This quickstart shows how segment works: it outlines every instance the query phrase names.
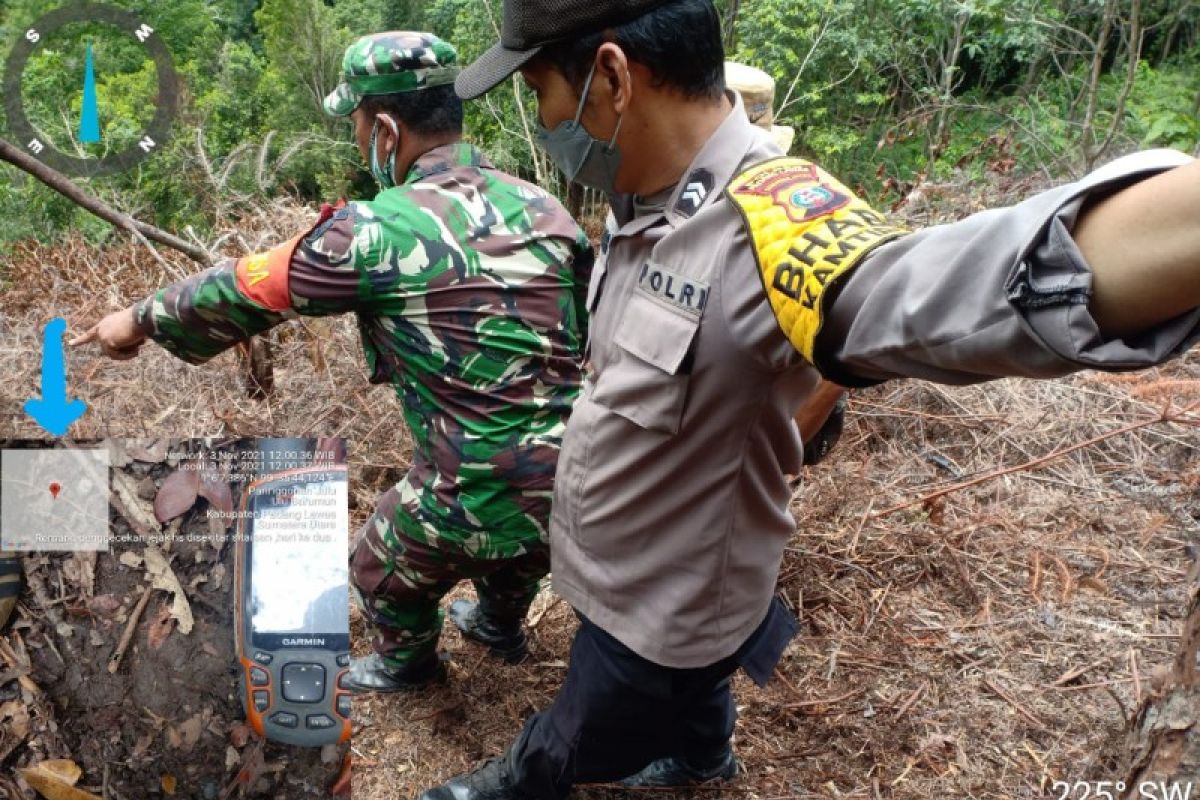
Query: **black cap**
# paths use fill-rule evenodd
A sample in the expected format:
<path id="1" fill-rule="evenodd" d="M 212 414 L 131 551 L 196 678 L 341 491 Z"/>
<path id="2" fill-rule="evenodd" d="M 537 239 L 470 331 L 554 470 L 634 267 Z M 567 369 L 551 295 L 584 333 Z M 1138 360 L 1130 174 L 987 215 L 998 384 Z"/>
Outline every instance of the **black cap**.
<path id="1" fill-rule="evenodd" d="M 547 44 L 589 34 L 636 19 L 670 0 L 504 0 L 501 40 L 460 73 L 455 84 L 457 94 L 463 99 L 472 99 L 485 94 L 530 60 Z"/>

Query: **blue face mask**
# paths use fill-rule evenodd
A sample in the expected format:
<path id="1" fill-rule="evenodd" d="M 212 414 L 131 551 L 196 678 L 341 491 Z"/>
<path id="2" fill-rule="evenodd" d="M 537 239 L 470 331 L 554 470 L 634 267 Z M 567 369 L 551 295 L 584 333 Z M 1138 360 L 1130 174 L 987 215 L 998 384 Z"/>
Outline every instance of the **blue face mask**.
<path id="1" fill-rule="evenodd" d="M 373 125 L 368 147 L 369 151 L 370 171 L 382 190 L 386 190 L 395 187 L 395 175 L 396 155 L 398 148 L 398 132 L 392 122 L 393 135 L 397 137 L 397 145 L 388 156 L 385 164 L 381 165 L 378 161 L 376 143 L 381 118 L 376 117 Z"/>
<path id="2" fill-rule="evenodd" d="M 623 115 L 619 119 L 611 140 L 607 144 L 592 137 L 581 124 L 581 118 L 595 73 L 594 64 L 586 82 L 574 121 L 564 121 L 552 132 L 539 124 L 538 135 L 539 144 L 568 180 L 610 194 L 616 194 L 615 183 L 621 160 L 621 154 L 615 143 L 620 130 Z"/>

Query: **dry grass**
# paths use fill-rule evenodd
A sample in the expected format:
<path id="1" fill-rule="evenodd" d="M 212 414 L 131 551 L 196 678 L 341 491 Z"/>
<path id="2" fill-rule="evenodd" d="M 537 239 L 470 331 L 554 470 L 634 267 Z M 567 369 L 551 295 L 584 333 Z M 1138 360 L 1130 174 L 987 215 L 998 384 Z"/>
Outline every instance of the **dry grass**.
<path id="1" fill-rule="evenodd" d="M 803 629 L 765 691 L 737 679 L 741 716 L 735 740 L 747 773 L 726 787 L 697 790 L 686 796 L 776 798 L 1027 798 L 1048 796 L 1052 780 L 1116 779 L 1124 720 L 1175 652 L 1186 595 L 1182 579 L 1200 543 L 1200 439 L 1194 426 L 1163 423 L 884 517 L 875 513 L 995 468 L 1016 466 L 1065 447 L 1200 398 L 1200 356 L 1194 355 L 1140 376 L 1083 375 L 1051 383 L 1008 381 L 954 391 L 923 383 L 894 384 L 855 394 L 843 442 L 828 463 L 808 471 L 792 502 L 799 525 L 782 567 L 778 591 L 803 619 Z M 248 400 L 235 354 L 224 355 L 206 369 L 191 369 L 154 348 L 131 364 L 108 363 L 89 350 L 70 354 L 71 388 L 92 405 L 75 436 L 345 435 L 351 442 L 354 518 L 364 519 L 376 494 L 398 478 L 409 454 L 397 403 L 388 388 L 367 386 L 351 319 L 288 326 L 275 332 L 276 390 L 267 403 Z M 567 605 L 545 592 L 535 605 L 531 661 L 513 668 L 498 663 L 448 629 L 443 644 L 453 655 L 450 685 L 410 696 L 356 699 L 356 799 L 408 797 L 503 750 L 529 713 L 548 704 L 562 679 L 574 623 Z M 134 245 L 97 252 L 67 241 L 52 250 L 26 247 L 13 254 L 0 324 L 0 423 L 6 436 L 38 437 L 20 404 L 36 391 L 40 324 L 59 314 L 77 331 L 104 311 L 139 298 L 169 274 Z M 241 225 L 252 248 L 280 242 L 302 223 L 304 212 L 282 204 Z M 626 793 L 586 786 L 579 797 L 673 797 L 671 792 Z M 946 212 L 929 202 L 912 212 L 922 222 L 943 219 Z M 985 193 L 965 206 L 996 201 Z"/>
<path id="2" fill-rule="evenodd" d="M 347 437 L 356 450 L 357 479 L 352 490 L 352 508 L 371 507 L 377 490 L 397 480 L 412 448 L 392 388 L 369 385 L 353 318 L 306 319 L 277 329 L 268 336 L 274 351 L 275 393 L 266 401 L 251 400 L 243 358 L 235 348 L 201 368 L 190 367 L 151 344 L 134 362 L 113 362 L 101 357 L 95 345 L 68 351 L 69 390 L 89 403 L 89 412 L 70 430 L 74 438 L 166 436 L 172 438 L 200 437 L 318 435 Z M 38 393 L 42 327 L 57 315 L 67 319 L 70 334 L 80 333 L 106 313 L 138 301 L 158 287 L 201 268 L 171 251 L 161 250 L 166 269 L 143 247 L 132 243 L 94 249 L 73 238 L 51 246 L 20 245 L 6 258 L 0 253 L 0 275 L 8 280 L 0 293 L 0 377 L 0 430 L 9 438 L 42 438 L 46 434 L 21 411 L 24 400 Z M 214 237 L 222 255 L 238 256 L 277 245 L 311 222 L 313 211 L 282 200 Z"/>
<path id="3" fill-rule="evenodd" d="M 1118 779 L 1125 718 L 1174 654 L 1187 596 L 1183 581 L 1190 548 L 1200 548 L 1200 441 L 1193 426 L 1164 425 L 1109 440 L 1030 472 L 1019 471 L 926 506 L 873 518 L 874 510 L 929 493 L 955 480 L 944 465 L 967 476 L 1021 463 L 1160 411 L 1133 396 L 1139 385 L 1088 375 L 1054 383 L 1011 381 L 955 391 L 912 382 L 856 394 L 846 436 L 831 462 L 809 471 L 792 504 L 800 527 L 785 556 L 778 589 L 805 624 L 765 691 L 739 677 L 737 747 L 747 774 L 727 787 L 677 795 L 770 798 L 1047 798 L 1053 780 Z M 451 685 L 414 696 L 356 700 L 356 798 L 407 797 L 504 749 L 530 711 L 548 704 L 561 680 L 574 626 L 568 607 L 545 593 L 534 608 L 533 659 L 520 667 L 501 666 L 448 629 L 444 644 L 454 657 Z M 1193 356 L 1165 371 L 1194 391 L 1200 384 L 1200 360 Z M 673 797 L 672 793 L 588 788 L 577 792 L 582 797 Z"/>

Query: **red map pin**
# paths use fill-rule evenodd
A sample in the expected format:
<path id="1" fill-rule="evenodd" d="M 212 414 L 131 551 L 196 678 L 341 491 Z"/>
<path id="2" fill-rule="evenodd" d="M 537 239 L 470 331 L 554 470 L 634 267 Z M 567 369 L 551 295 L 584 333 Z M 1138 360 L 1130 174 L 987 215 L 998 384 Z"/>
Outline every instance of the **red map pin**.
<path id="1" fill-rule="evenodd" d="M 60 483 L 56 482 L 51 482 L 49 485 L 49 490 L 55 500 L 60 493 L 62 488 Z"/>

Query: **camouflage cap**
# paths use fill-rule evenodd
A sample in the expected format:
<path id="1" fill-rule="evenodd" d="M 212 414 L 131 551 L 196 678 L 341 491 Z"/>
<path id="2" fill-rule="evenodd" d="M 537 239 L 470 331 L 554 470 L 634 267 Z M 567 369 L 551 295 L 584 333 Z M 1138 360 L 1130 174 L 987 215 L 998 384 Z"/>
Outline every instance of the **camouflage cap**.
<path id="1" fill-rule="evenodd" d="M 453 83 L 460 70 L 457 61 L 457 52 L 453 46 L 433 34 L 418 32 L 384 32 L 362 37 L 347 49 L 343 58 L 341 83 L 324 100 L 324 110 L 332 116 L 347 116 L 357 108 L 364 96 L 408 92 Z"/>

